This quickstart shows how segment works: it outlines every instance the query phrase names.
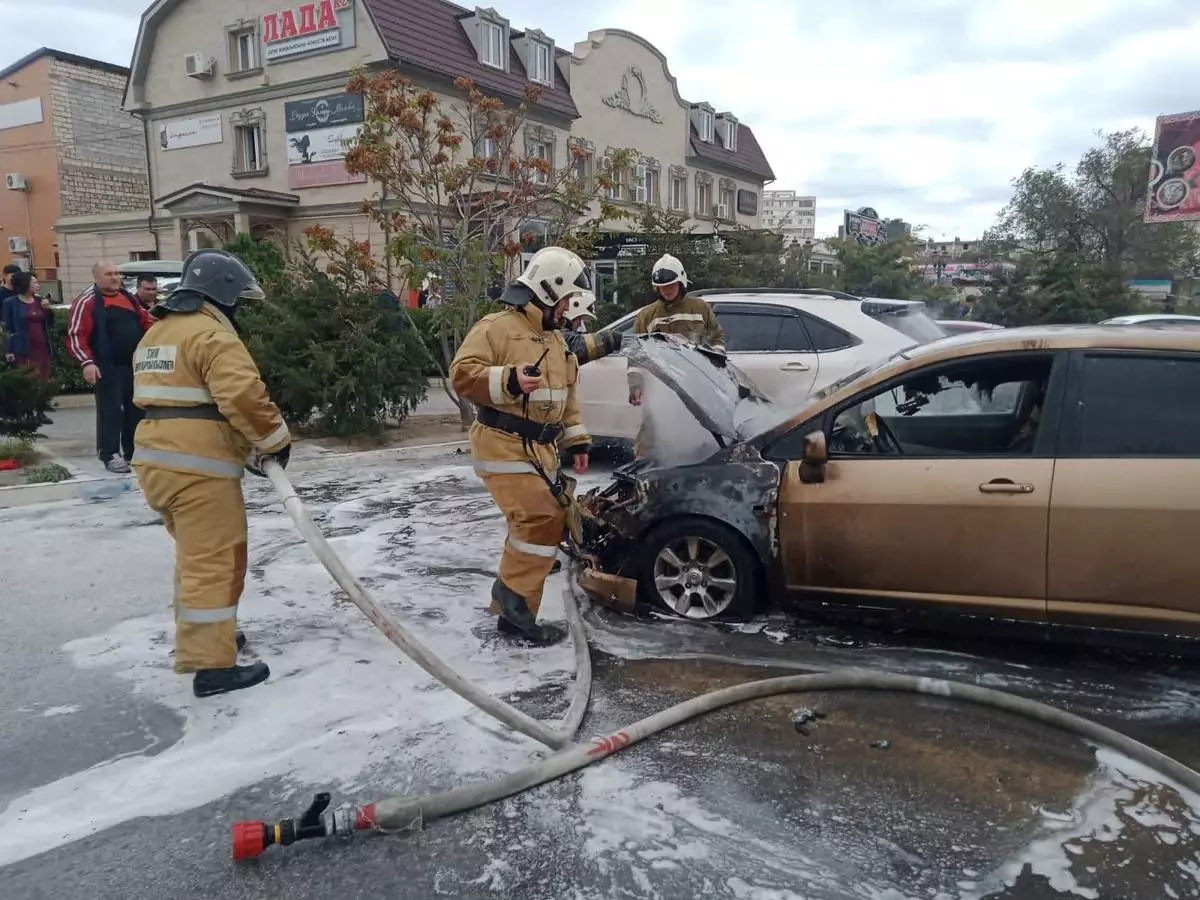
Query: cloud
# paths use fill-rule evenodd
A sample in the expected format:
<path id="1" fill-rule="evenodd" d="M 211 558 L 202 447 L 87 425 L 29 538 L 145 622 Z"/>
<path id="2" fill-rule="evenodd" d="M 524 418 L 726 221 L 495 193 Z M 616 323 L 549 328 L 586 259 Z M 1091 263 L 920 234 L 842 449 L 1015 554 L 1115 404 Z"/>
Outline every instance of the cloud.
<path id="1" fill-rule="evenodd" d="M 540 0 L 498 0 L 494 5 L 518 27 L 540 27 L 567 49 L 597 28 L 623 28 L 640 34 L 664 51 L 685 98 L 732 111 L 753 128 L 778 177 L 777 186 L 817 195 L 819 232 L 834 233 L 843 209 L 871 205 L 884 214 L 927 226 L 931 236 L 978 237 L 1008 198 L 1011 180 L 1027 167 L 1072 163 L 1098 140 L 1094 132 L 1138 126 L 1151 132 L 1155 115 L 1198 108 L 1194 85 L 1200 82 L 1200 7 L 1192 0 L 1095 0 L 1082 4 L 1056 4 L 1042 0 L 907 0 L 903 3 L 850 4 L 836 0 L 616 0 L 608 4 L 545 3 Z M 44 0 L 35 4 L 0 1 L 0 22 L 22 42 L 8 41 L 0 65 L 44 44 L 127 65 L 144 0 L 69 0 Z"/>

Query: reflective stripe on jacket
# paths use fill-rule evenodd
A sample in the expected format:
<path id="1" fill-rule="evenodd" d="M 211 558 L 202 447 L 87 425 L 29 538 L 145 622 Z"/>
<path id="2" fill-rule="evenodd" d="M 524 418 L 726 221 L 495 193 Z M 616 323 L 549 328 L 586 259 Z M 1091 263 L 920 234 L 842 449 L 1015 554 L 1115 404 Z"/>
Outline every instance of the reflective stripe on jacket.
<path id="1" fill-rule="evenodd" d="M 638 334 L 663 333 L 679 335 L 694 343 L 704 344 L 720 352 L 725 353 L 725 338 L 718 320 L 708 303 L 701 298 L 683 294 L 671 303 L 659 298 L 641 308 L 636 316 L 634 330 Z M 631 367 L 628 372 L 628 379 L 631 389 L 639 390 L 643 383 L 642 371 Z"/>
<path id="2" fill-rule="evenodd" d="M 531 303 L 521 308 L 512 308 L 484 317 L 469 331 L 451 365 L 450 375 L 454 392 L 476 404 L 538 423 L 562 425 L 563 431 L 556 446 L 530 443 L 528 453 L 522 438 L 475 422 L 471 427 L 470 440 L 477 471 L 484 475 L 535 471 L 528 460 L 532 454 L 548 474 L 558 469 L 558 451 L 589 444 L 591 440 L 582 421 L 576 387 L 580 362 L 569 349 L 561 330 L 542 330 L 542 309 Z M 538 363 L 545 384 L 525 398 L 509 391 L 514 370 Z M 488 469 L 494 463 L 502 463 L 499 469 Z"/>
<path id="3" fill-rule="evenodd" d="M 134 360 L 134 403 L 141 408 L 215 405 L 227 421 L 196 419 L 145 419 L 139 424 L 135 438 L 135 464 L 228 478 L 241 478 L 250 452 L 275 453 L 292 442 L 290 432 L 277 406 L 271 401 L 255 363 L 227 317 L 216 307 L 207 303 L 194 313 L 172 313 L 157 321 L 140 341 Z"/>

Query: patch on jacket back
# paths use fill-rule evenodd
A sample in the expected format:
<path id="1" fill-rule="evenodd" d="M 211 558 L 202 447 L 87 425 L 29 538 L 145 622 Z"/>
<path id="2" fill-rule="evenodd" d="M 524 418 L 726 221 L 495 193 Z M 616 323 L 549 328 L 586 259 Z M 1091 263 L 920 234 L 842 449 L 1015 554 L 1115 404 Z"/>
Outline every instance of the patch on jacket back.
<path id="1" fill-rule="evenodd" d="M 149 373 L 160 373 L 173 372 L 175 368 L 177 345 L 139 346 L 134 358 L 134 374 Z"/>

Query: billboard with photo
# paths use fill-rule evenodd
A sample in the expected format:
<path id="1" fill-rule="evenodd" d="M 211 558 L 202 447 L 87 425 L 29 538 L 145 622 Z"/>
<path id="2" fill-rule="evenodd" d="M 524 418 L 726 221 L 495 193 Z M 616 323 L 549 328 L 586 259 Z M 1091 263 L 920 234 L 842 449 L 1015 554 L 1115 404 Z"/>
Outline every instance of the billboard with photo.
<path id="1" fill-rule="evenodd" d="M 863 207 L 853 212 L 849 210 L 844 210 L 844 236 L 848 239 L 853 239 L 864 245 L 874 245 L 887 240 L 886 225 L 880 221 L 879 216 L 873 208 Z"/>
<path id="2" fill-rule="evenodd" d="M 285 124 L 289 187 L 293 189 L 361 183 L 366 181 L 366 175 L 352 175 L 346 170 L 344 158 L 357 136 L 364 120 L 364 98 L 360 95 L 343 93 L 285 102 Z"/>
<path id="3" fill-rule="evenodd" d="M 1158 117 L 1156 121 L 1154 145 L 1152 149 L 1144 220 L 1148 223 L 1200 220 L 1200 110 L 1186 113 Z"/>

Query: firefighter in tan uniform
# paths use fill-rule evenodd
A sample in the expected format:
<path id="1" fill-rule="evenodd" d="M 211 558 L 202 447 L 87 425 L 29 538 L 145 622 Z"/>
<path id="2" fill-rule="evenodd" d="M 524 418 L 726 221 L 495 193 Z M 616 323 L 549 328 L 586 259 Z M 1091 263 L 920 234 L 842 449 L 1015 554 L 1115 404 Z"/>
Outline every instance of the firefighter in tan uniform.
<path id="1" fill-rule="evenodd" d="M 592 291 L 585 291 L 572 297 L 568 303 L 563 331 L 567 344 L 581 365 L 597 360 L 621 349 L 622 343 L 622 336 L 619 332 L 611 330 L 586 333 L 586 319 L 597 320 L 594 310 L 596 299 Z"/>
<path id="2" fill-rule="evenodd" d="M 720 353 L 725 353 L 725 338 L 720 324 L 710 306 L 701 298 L 687 296 L 688 277 L 680 260 L 669 254 L 665 254 L 656 261 L 652 270 L 651 281 L 657 295 L 655 300 L 640 309 L 635 319 L 634 330 L 636 334 L 664 333 L 679 335 L 694 343 L 704 345 Z M 645 379 L 641 370 L 630 368 L 628 376 L 630 405 L 641 406 Z M 644 415 L 635 446 L 636 455 L 641 458 L 652 445 L 652 429 L 648 418 Z"/>
<path id="3" fill-rule="evenodd" d="M 507 520 L 508 532 L 497 578 L 492 587 L 492 612 L 497 614 L 500 634 L 538 645 L 554 644 L 565 636 L 563 628 L 537 623 L 545 580 L 554 565 L 572 502 L 573 482 L 559 470 L 560 452 L 570 453 L 577 475 L 587 470 L 590 438 L 582 422 L 576 391 L 579 361 L 566 344 L 562 330 L 564 312 L 572 296 L 591 287 L 583 260 L 564 248 L 548 247 L 536 253 L 521 276 L 499 298 L 509 309 L 481 318 L 464 340 L 450 368 L 453 390 L 479 407 L 469 437 L 475 468 Z"/>
<path id="4" fill-rule="evenodd" d="M 146 413 L 136 432 L 133 465 L 147 503 L 160 514 L 176 545 L 175 586 L 175 672 L 194 673 L 193 690 L 200 697 L 251 687 L 269 677 L 267 664 L 236 665 L 236 656 L 245 639 L 236 631 L 236 617 L 247 565 L 247 524 L 241 481 L 245 468 L 261 476 L 263 461 L 269 457 L 286 466 L 292 436 L 232 322 L 240 300 L 264 297 L 252 272 L 238 258 L 219 250 L 200 250 L 187 257 L 179 286 L 151 310 L 157 321 L 143 336 L 134 357 L 134 402 Z"/>

